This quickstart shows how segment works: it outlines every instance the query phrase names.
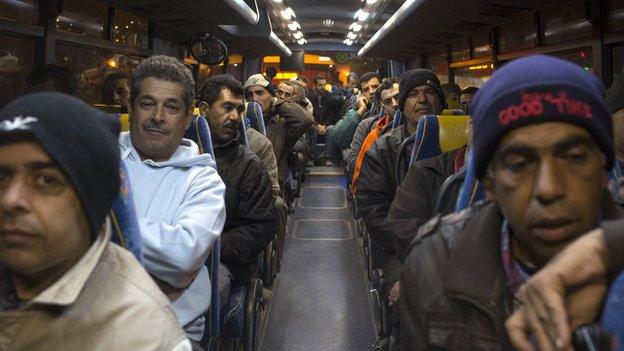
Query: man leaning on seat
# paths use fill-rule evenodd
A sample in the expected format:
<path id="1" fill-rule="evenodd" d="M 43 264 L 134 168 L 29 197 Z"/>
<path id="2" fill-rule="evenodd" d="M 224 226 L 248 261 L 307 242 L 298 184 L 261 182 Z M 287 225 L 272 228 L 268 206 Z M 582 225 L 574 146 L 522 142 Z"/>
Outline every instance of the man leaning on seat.
<path id="1" fill-rule="evenodd" d="M 221 233 L 225 220 L 224 185 L 217 172 L 215 161 L 209 154 L 200 154 L 197 144 L 182 137 L 192 121 L 192 101 L 195 85 L 190 72 L 182 63 L 173 58 L 165 56 L 153 56 L 141 62 L 132 74 L 129 113 L 130 131 L 122 133 L 119 138 L 122 159 L 126 164 L 133 192 L 142 239 L 145 267 L 171 301 L 177 317 L 192 342 L 199 342 L 203 335 L 205 319 L 204 315 L 210 305 L 211 280 L 204 264 L 215 242 Z"/>
<path id="2" fill-rule="evenodd" d="M 111 226 L 106 217 L 119 191 L 119 151 L 116 144 L 119 131 L 119 123 L 75 98 L 59 93 L 35 93 L 23 97 L 6 106 L 0 114 L 0 350 L 22 351 L 53 350 L 81 351 L 86 350 L 139 350 L 186 351 L 192 348 L 178 323 L 169 302 L 132 254 L 111 242 Z"/>

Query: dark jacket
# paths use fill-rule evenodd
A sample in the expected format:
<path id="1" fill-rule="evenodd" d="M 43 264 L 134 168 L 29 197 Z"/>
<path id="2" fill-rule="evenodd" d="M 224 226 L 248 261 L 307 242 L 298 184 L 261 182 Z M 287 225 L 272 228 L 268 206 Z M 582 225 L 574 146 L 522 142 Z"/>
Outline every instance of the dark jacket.
<path id="1" fill-rule="evenodd" d="M 345 160 L 350 174 L 352 175 L 355 169 L 356 161 L 360 151 L 363 143 L 367 136 L 371 131 L 376 120 L 376 117 L 367 117 L 361 121 L 357 127 L 350 145 L 347 149 L 347 160 Z"/>
<path id="2" fill-rule="evenodd" d="M 310 101 L 314 107 L 313 112 L 314 122 L 323 124 L 324 117 L 326 112 L 327 104 L 327 100 L 329 96 L 329 92 L 325 90 L 319 95 L 314 88 L 310 97 Z"/>
<path id="3" fill-rule="evenodd" d="M 511 349 L 503 325 L 513 310 L 513 298 L 508 289 L 500 252 L 500 233 L 504 216 L 496 204 L 481 203 L 461 212 L 443 217 L 437 216 L 421 227 L 408 252 L 402 275 L 401 294 L 398 307 L 401 329 L 401 350 L 429 350 L 434 349 L 457 350 L 492 350 Z M 603 204 L 603 219 L 623 218 L 621 210 L 605 192 Z"/>
<path id="4" fill-rule="evenodd" d="M 273 201 L 271 182 L 267 173 L 258 157 L 241 144 L 238 137 L 229 142 L 221 145 L 214 143 L 214 149 L 218 173 L 226 186 L 225 198 L 226 210 L 226 221 L 221 237 L 221 261 L 228 266 L 239 282 L 246 282 L 252 271 L 252 266 L 256 264 L 259 255 L 273 238 L 277 229 L 277 221 Z"/>
<path id="5" fill-rule="evenodd" d="M 313 117 L 297 103 L 275 100 L 269 112 L 264 116 L 266 128 L 266 136 L 272 143 L 277 161 L 280 185 L 281 189 L 284 189 L 284 182 L 286 178 L 287 166 L 287 158 L 292 148 L 300 137 L 309 130 L 313 122 Z"/>
<path id="6" fill-rule="evenodd" d="M 409 136 L 408 128 L 404 125 L 382 136 L 367 150 L 363 161 L 356 193 L 357 204 L 371 238 L 382 245 L 387 257 L 396 253 L 391 231 L 388 226 L 387 216 L 397 187 L 395 175 L 395 167 L 397 152 L 403 140 Z"/>
<path id="7" fill-rule="evenodd" d="M 398 257 L 402 263 L 405 258 L 405 250 L 412 241 L 420 226 L 430 220 L 435 214 L 435 205 L 441 187 L 445 180 L 455 172 L 455 162 L 459 152 L 465 152 L 464 148 L 458 150 L 450 151 L 438 156 L 420 161 L 411 165 L 402 184 L 396 190 L 395 195 L 388 214 L 388 225 L 393 235 Z M 462 183 L 457 182 L 449 190 L 449 196 L 442 201 L 441 215 L 445 215 L 454 211 L 456 199 Z"/>

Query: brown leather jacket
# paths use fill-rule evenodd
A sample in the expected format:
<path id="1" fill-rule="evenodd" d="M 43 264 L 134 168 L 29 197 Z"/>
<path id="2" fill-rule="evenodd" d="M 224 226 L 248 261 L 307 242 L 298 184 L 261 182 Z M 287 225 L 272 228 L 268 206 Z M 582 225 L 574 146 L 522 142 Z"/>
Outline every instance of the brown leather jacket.
<path id="1" fill-rule="evenodd" d="M 499 238 L 503 217 L 498 206 L 491 203 L 476 205 L 464 211 L 443 217 L 437 216 L 421 227 L 408 252 L 402 276 L 401 295 L 398 308 L 401 334 L 401 350 L 506 350 L 511 349 L 504 327 L 504 322 L 513 310 L 513 298 L 507 287 L 506 277 L 501 262 Z M 603 204 L 603 219 L 624 218 L 622 211 L 605 192 Z"/>
<path id="2" fill-rule="evenodd" d="M 299 138 L 309 130 L 313 123 L 313 117 L 297 103 L 287 102 L 280 100 L 275 100 L 268 114 L 264 116 L 266 128 L 266 136 L 272 143 L 278 167 L 280 187 L 284 190 L 284 183 L 286 176 L 288 154 Z"/>

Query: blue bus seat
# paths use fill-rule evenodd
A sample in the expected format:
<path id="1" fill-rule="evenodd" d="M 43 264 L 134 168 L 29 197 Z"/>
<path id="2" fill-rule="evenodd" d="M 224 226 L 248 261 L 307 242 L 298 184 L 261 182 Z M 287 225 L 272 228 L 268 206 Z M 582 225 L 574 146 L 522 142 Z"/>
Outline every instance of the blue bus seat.
<path id="1" fill-rule="evenodd" d="M 261 105 L 256 102 L 247 102 L 246 114 L 245 116 L 248 120 L 252 128 L 256 129 L 259 132 L 266 136 L 266 130 Z"/>
<path id="2" fill-rule="evenodd" d="M 454 109 L 445 109 L 440 112 L 440 115 L 465 115 L 465 113 L 463 109 L 456 108 Z"/>
<path id="3" fill-rule="evenodd" d="M 471 149 L 466 156 L 466 162 L 467 168 L 465 178 L 459 193 L 456 204 L 455 211 L 458 212 L 469 207 L 478 201 L 485 200 L 485 192 L 482 184 L 476 177 L 475 168 L 474 170 L 473 153 Z"/>
<path id="4" fill-rule="evenodd" d="M 239 134 L 241 139 L 241 143 L 246 147 L 249 148 L 249 143 L 246 132 L 247 123 L 247 119 L 246 118 L 242 118 L 239 124 Z"/>
<path id="5" fill-rule="evenodd" d="M 221 306 L 219 306 L 219 275 L 220 253 L 220 240 L 217 240 L 213 246 L 211 253 L 205 263 L 208 269 L 211 280 L 211 302 L 210 307 L 205 316 L 206 322 L 203 337 L 201 343 L 208 351 L 216 351 L 218 347 L 218 338 L 220 331 L 220 316 Z M 206 118 L 202 116 L 195 115 L 191 124 L 185 133 L 185 138 L 192 140 L 197 143 L 200 153 L 208 153 L 214 157 L 214 154 L 210 131 Z"/>
<path id="6" fill-rule="evenodd" d="M 139 262 L 143 265 L 143 260 L 140 228 L 139 227 L 131 186 L 126 166 L 122 160 L 120 160 L 120 191 L 114 202 L 113 206 L 110 212 L 110 217 L 112 225 L 112 241 L 132 252 Z"/>
<path id="7" fill-rule="evenodd" d="M 399 126 L 404 122 L 404 119 L 402 114 L 401 111 L 397 110 L 393 116 L 392 127 L 390 128 L 395 129 Z"/>

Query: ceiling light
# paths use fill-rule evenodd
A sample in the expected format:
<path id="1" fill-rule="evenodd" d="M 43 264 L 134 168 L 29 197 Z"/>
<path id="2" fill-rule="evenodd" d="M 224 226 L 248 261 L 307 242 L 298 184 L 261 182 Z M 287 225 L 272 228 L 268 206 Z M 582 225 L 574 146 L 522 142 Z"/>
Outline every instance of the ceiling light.
<path id="1" fill-rule="evenodd" d="M 272 0 L 276 3 L 281 3 L 284 1 L 282 0 Z"/>
<path id="2" fill-rule="evenodd" d="M 352 32 L 350 32 L 347 34 L 347 38 L 353 40 L 356 38 L 356 34 Z"/>
<path id="3" fill-rule="evenodd" d="M 326 56 L 319 56 L 318 59 L 320 61 L 328 62 L 331 61 L 331 58 Z"/>
<path id="4" fill-rule="evenodd" d="M 300 45 L 302 45 L 306 43 L 307 41 L 303 38 L 300 39 L 296 42 Z"/>
<path id="5" fill-rule="evenodd" d="M 295 38 L 295 39 L 299 39 L 303 38 L 303 36 L 302 32 L 299 31 L 293 34 Z"/>
<path id="6" fill-rule="evenodd" d="M 349 46 L 353 44 L 353 41 L 349 39 L 346 39 L 342 42 L 345 44 Z"/>
<path id="7" fill-rule="evenodd" d="M 377 0 L 366 0 L 367 5 L 368 4 L 372 4 L 371 5 L 377 2 Z"/>
<path id="8" fill-rule="evenodd" d="M 356 22 L 353 22 L 350 27 L 348 28 L 354 32 L 357 32 L 361 30 L 363 26 Z"/>
<path id="9" fill-rule="evenodd" d="M 354 17 L 354 19 L 357 19 L 360 15 L 363 12 L 361 11 L 363 10 L 359 9 L 355 12 Z"/>
<path id="10" fill-rule="evenodd" d="M 296 21 L 293 22 L 287 25 L 290 30 L 293 31 L 298 31 L 296 30 L 301 29 L 300 24 Z"/>
<path id="11" fill-rule="evenodd" d="M 358 21 L 363 22 L 367 20 L 369 15 L 369 13 L 365 11 L 361 11 L 361 13 L 357 16 Z"/>
<path id="12" fill-rule="evenodd" d="M 281 15 L 283 19 L 288 20 L 292 19 L 290 18 L 295 18 L 296 16 L 294 12 L 291 7 L 289 7 L 284 10 L 280 12 Z"/>
<path id="13" fill-rule="evenodd" d="M 326 27 L 332 27 L 334 24 L 334 20 L 330 19 L 327 19 L 323 20 L 323 25 Z"/>

